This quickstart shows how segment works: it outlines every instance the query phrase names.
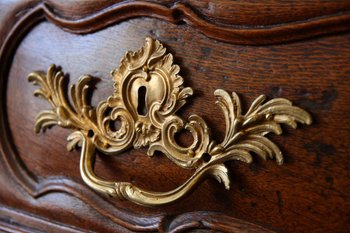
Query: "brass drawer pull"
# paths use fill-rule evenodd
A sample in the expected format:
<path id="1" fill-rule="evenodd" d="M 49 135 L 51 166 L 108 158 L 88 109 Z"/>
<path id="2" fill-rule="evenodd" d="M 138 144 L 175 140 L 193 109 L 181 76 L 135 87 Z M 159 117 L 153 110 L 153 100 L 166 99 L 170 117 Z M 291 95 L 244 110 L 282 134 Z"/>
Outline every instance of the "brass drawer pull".
<path id="1" fill-rule="evenodd" d="M 293 106 L 287 99 L 277 98 L 264 103 L 265 98 L 263 95 L 257 98 L 245 114 L 241 112 L 240 99 L 234 91 L 231 95 L 223 90 L 219 89 L 214 92 L 216 102 L 221 108 L 225 117 L 226 129 L 224 140 L 217 144 L 212 138 L 206 122 L 199 115 L 191 115 L 187 121 L 174 114 L 186 103 L 187 98 L 193 94 L 193 90 L 189 87 L 184 87 L 182 77 L 178 75 L 180 68 L 174 64 L 172 54 L 168 53 L 160 42 L 147 37 L 144 47 L 136 52 L 128 52 L 121 61 L 119 68 L 111 72 L 114 82 L 114 92 L 108 99 L 101 102 L 95 109 L 87 103 L 86 97 L 90 81 L 93 77 L 86 75 L 81 77 L 76 85 L 71 85 L 70 92 L 72 105 L 68 104 L 63 85 L 65 75 L 52 64 L 46 74 L 41 72 L 32 72 L 28 77 L 29 81 L 41 87 L 33 95 L 45 97 L 53 109 L 40 112 L 36 119 L 35 129 L 36 133 L 54 125 L 75 129 L 73 133 L 68 136 L 68 150 L 72 150 L 76 146 L 81 146 L 80 173 L 85 183 L 94 190 L 106 195 L 129 200 L 140 205 L 155 206 L 173 202 L 190 193 L 201 181 L 210 176 L 215 178 L 229 189 L 230 183 L 227 167 L 223 163 L 229 160 L 239 160 L 248 163 L 252 162 L 251 151 L 265 159 L 274 157 L 279 165 L 283 163 L 283 157 L 281 151 L 272 141 L 264 136 L 269 133 L 282 134 L 281 123 L 297 128 L 297 122 L 305 124 L 311 124 L 311 117 L 307 112 L 300 108 Z M 180 167 L 195 170 L 194 174 L 183 184 L 174 190 L 167 192 L 152 192 L 143 190 L 130 183 L 106 181 L 94 175 L 93 164 L 96 149 L 106 154 L 117 155 L 132 147 L 137 148 L 148 147 L 147 156 L 152 156 L 155 151 L 160 151 Z M 174 138 L 174 134 L 182 129 L 188 130 L 192 133 L 194 140 L 193 144 L 187 148 L 178 145 Z M 116 121 L 120 121 L 120 127 L 116 129 L 110 125 Z"/>

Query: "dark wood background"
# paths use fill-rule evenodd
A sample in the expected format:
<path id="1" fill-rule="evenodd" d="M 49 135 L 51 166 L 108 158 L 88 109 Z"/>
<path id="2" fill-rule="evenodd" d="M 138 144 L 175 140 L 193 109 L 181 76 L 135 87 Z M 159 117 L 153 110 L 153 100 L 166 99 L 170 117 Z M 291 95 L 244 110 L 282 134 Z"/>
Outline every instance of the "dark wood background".
<path id="1" fill-rule="evenodd" d="M 0 230 L 67 232 L 86 231 L 110 232 L 145 231 L 183 231 L 204 228 L 209 231 L 250 232 L 349 232 L 350 226 L 350 36 L 350 1 L 344 1 L 233 1 L 120 1 L 32 1 L 0 1 L 0 128 Z M 195 94 L 180 113 L 184 118 L 192 113 L 200 114 L 207 122 L 219 142 L 225 130 L 224 120 L 220 110 L 215 104 L 214 90 L 218 88 L 238 92 L 246 109 L 257 96 L 264 93 L 268 98 L 285 97 L 312 114 L 314 122 L 311 126 L 300 126 L 296 131 L 284 126 L 284 136 L 271 136 L 285 155 L 285 165 L 279 166 L 273 161 L 264 162 L 258 159 L 251 165 L 238 162 L 228 162 L 231 173 L 232 188 L 228 191 L 214 180 L 205 181 L 191 196 L 175 204 L 154 208 L 142 207 L 126 202 L 103 198 L 86 187 L 79 175 L 79 151 L 66 152 L 66 137 L 70 131 L 56 127 L 38 135 L 33 132 L 36 113 L 49 107 L 46 102 L 31 95 L 35 89 L 26 79 L 29 72 L 36 70 L 45 71 L 52 62 L 62 67 L 74 84 L 82 74 L 90 74 L 99 79 L 92 100 L 94 106 L 112 93 L 113 89 L 109 72 L 117 67 L 125 51 L 140 49 L 147 35 L 160 40 L 174 56 L 186 85 L 194 89 Z M 97 156 L 96 173 L 106 178 L 121 181 L 130 181 L 146 189 L 164 191 L 177 187 L 194 172 L 179 168 L 164 156 L 147 157 L 144 150 L 131 150 L 118 157 Z"/>

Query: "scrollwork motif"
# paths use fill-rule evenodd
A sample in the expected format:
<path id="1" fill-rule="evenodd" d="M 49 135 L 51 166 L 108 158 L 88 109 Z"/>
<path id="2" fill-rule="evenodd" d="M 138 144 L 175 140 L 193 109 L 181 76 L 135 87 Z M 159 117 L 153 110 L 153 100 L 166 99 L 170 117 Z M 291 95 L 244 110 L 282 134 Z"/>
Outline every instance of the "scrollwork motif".
<path id="1" fill-rule="evenodd" d="M 73 133 L 68 136 L 68 151 L 77 146 L 82 147 L 81 152 L 80 170 L 82 178 L 88 186 L 101 193 L 122 199 L 126 199 L 141 205 L 154 206 L 173 202 L 185 196 L 206 178 L 211 176 L 215 178 L 229 189 L 230 181 L 227 168 L 224 163 L 230 160 L 239 160 L 248 163 L 252 162 L 252 152 L 266 160 L 267 158 L 276 159 L 278 164 L 283 164 L 283 156 L 277 145 L 265 136 L 269 133 L 282 134 L 281 124 L 286 124 L 294 128 L 298 127 L 297 122 L 304 124 L 311 124 L 311 118 L 309 114 L 300 108 L 293 106 L 291 102 L 282 98 L 273 99 L 265 103 L 265 97 L 261 96 L 256 99 L 246 113 L 243 115 L 239 97 L 234 91 L 231 95 L 223 90 L 219 89 L 214 92 L 217 100 L 216 104 L 222 109 L 226 123 L 226 130 L 224 140 L 220 143 L 216 143 L 212 138 L 206 122 L 199 115 L 191 115 L 186 121 L 175 114 L 182 107 L 193 93 L 191 88 L 183 86 L 183 78 L 178 74 L 180 69 L 178 65 L 173 64 L 173 58 L 159 41 L 146 37 L 146 43 L 141 49 L 135 52 L 127 52 L 118 68 L 111 72 L 114 82 L 114 93 L 106 100 L 101 102 L 95 109 L 87 101 L 87 94 L 92 77 L 87 75 L 81 77 L 76 85 L 70 87 L 71 104 L 67 99 L 64 90 L 64 74 L 52 64 L 46 73 L 36 72 L 30 73 L 27 80 L 40 87 L 33 95 L 44 97 L 51 105 L 53 109 L 40 112 L 36 118 L 35 131 L 44 130 L 54 125 L 74 129 Z M 160 151 L 180 167 L 195 170 L 194 174 L 181 186 L 171 191 L 162 193 L 143 190 L 130 183 L 106 181 L 96 176 L 93 171 L 93 162 L 96 149 L 107 154 L 116 155 L 132 147 L 136 149 L 143 147 L 148 147 L 147 155 L 152 156 L 155 151 Z M 188 130 L 194 138 L 193 144 L 186 148 L 179 145 L 175 140 L 175 134 L 183 129 Z M 145 106 L 140 106 L 139 88 L 144 88 L 146 92 L 142 100 Z M 118 128 L 110 126 L 117 121 L 120 123 Z M 209 159 L 204 159 L 204 154 L 209 155 Z M 138 112 L 140 107 L 144 108 L 142 112 Z"/>

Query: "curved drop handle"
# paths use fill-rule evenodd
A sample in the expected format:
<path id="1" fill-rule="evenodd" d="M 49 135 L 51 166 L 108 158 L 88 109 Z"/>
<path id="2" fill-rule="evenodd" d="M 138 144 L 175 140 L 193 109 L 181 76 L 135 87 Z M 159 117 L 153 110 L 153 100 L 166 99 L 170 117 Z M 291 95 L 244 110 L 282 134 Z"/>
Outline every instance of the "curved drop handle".
<path id="1" fill-rule="evenodd" d="M 121 61 L 119 68 L 111 72 L 114 83 L 114 91 L 108 99 L 100 102 L 95 109 L 87 101 L 87 94 L 92 77 L 86 75 L 81 77 L 76 85 L 72 85 L 70 89 L 71 104 L 67 99 L 64 86 L 64 74 L 52 64 L 46 73 L 36 72 L 30 73 L 27 79 L 40 87 L 33 95 L 44 97 L 51 105 L 53 109 L 40 112 L 36 118 L 35 131 L 39 132 L 54 125 L 76 130 L 68 138 L 69 142 L 67 148 L 70 150 L 76 146 L 81 146 L 80 172 L 85 183 L 90 187 L 100 193 L 125 200 L 129 200 L 140 205 L 155 206 L 173 202 L 187 195 L 206 178 L 212 177 L 223 183 L 228 190 L 230 186 L 230 182 L 227 169 L 223 163 L 230 160 L 237 160 L 249 163 L 253 161 L 251 152 L 265 159 L 270 158 L 275 159 L 278 164 L 283 164 L 283 156 L 277 145 L 265 136 L 269 133 L 282 134 L 281 124 L 286 124 L 295 129 L 298 123 L 311 124 L 311 116 L 303 109 L 293 106 L 289 100 L 281 98 L 273 99 L 264 103 L 266 97 L 261 95 L 252 104 L 248 111 L 243 115 L 240 99 L 234 91 L 231 95 L 222 89 L 215 90 L 216 103 L 221 109 L 225 117 L 226 129 L 223 141 L 217 144 L 211 136 L 210 130 L 203 118 L 197 115 L 191 115 L 186 121 L 175 114 L 184 105 L 187 99 L 193 92 L 191 88 L 183 86 L 183 80 L 179 73 L 180 68 L 174 64 L 172 55 L 168 53 L 160 42 L 147 37 L 144 47 L 136 52 L 128 52 Z M 173 190 L 166 192 L 150 192 L 139 188 L 130 183 L 105 181 L 94 174 L 93 165 L 96 149 L 106 154 L 117 156 L 132 147 L 136 149 L 143 147 L 148 147 L 147 155 L 152 157 L 155 151 L 159 151 L 166 155 L 171 161 L 182 168 L 195 170 L 193 174 L 184 184 Z M 189 130 L 193 137 L 193 143 L 188 147 L 182 147 L 175 141 L 175 133 L 182 130 Z M 140 88 L 144 88 L 146 95 L 140 95 Z M 142 111 L 141 105 L 148 111 Z"/>
<path id="2" fill-rule="evenodd" d="M 126 199 L 140 205 L 147 206 L 156 206 L 171 203 L 184 197 L 196 188 L 207 176 L 211 176 L 215 174 L 219 176 L 227 173 L 226 167 L 222 165 L 210 166 L 204 166 L 200 169 L 197 170 L 195 174 L 183 184 L 175 189 L 167 192 L 152 192 L 143 190 L 128 182 L 119 182 L 105 181 L 94 174 L 95 149 L 96 149 L 91 139 L 78 130 L 69 136 L 67 140 L 71 140 L 75 137 L 80 137 L 81 143 L 80 173 L 83 180 L 89 187 L 102 194 L 112 197 L 117 197 L 122 200 Z"/>

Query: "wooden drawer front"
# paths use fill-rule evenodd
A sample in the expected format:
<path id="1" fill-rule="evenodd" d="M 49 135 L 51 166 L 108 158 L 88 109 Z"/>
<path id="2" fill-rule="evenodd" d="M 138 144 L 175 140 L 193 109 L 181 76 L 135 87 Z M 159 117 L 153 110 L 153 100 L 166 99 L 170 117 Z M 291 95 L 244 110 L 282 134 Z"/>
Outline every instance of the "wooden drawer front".
<path id="1" fill-rule="evenodd" d="M 0 26 L 0 89 L 0 136 L 0 182 L 1 224 L 10 228 L 17 224 L 24 229 L 45 229 L 49 231 L 59 231 L 63 229 L 75 231 L 178 231 L 200 228 L 223 231 L 282 232 L 346 232 L 350 227 L 350 114 L 350 18 L 348 1 L 304 2 L 277 3 L 268 0 L 264 6 L 258 3 L 219 1 L 181 1 L 117 2 L 105 1 L 99 4 L 92 1 L 73 2 L 69 3 L 32 1 L 0 3 L 0 17 L 5 24 Z M 184 84 L 194 89 L 194 94 L 177 114 L 186 119 L 193 113 L 203 117 L 217 140 L 222 141 L 225 131 L 224 117 L 215 102 L 214 90 L 221 89 L 239 94 L 245 112 L 255 98 L 264 93 L 268 99 L 285 97 L 311 114 L 314 122 L 309 126 L 300 125 L 296 130 L 283 126 L 283 136 L 268 135 L 284 153 L 285 163 L 280 167 L 273 160 L 264 161 L 256 156 L 252 165 L 237 161 L 226 164 L 230 171 L 231 189 L 227 190 L 215 180 L 207 180 L 188 197 L 174 204 L 151 208 L 101 196 L 87 187 L 80 177 L 79 168 L 80 151 L 67 152 L 65 139 L 71 131 L 58 127 L 36 134 L 33 130 L 37 113 L 50 107 L 44 100 L 33 97 L 34 86 L 26 80 L 31 71 L 45 71 L 53 63 L 59 65 L 69 77 L 69 84 L 76 83 L 81 75 L 90 74 L 97 79 L 91 99 L 93 107 L 113 93 L 113 81 L 109 72 L 117 68 L 126 51 L 135 51 L 141 47 L 148 36 L 161 41 L 174 56 L 174 62 L 180 66 Z M 160 153 L 151 158 L 146 155 L 146 149 L 133 149 L 116 156 L 98 154 L 95 166 L 96 173 L 106 179 L 130 182 L 142 188 L 161 192 L 173 189 L 181 184 L 193 174 L 193 170 L 181 169 Z M 186 144 L 192 139 L 188 133 L 179 136 L 179 142 Z M 41 220 L 29 220 L 26 213 Z M 48 220 L 58 224 L 44 224 Z"/>

